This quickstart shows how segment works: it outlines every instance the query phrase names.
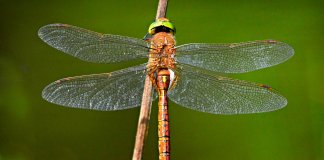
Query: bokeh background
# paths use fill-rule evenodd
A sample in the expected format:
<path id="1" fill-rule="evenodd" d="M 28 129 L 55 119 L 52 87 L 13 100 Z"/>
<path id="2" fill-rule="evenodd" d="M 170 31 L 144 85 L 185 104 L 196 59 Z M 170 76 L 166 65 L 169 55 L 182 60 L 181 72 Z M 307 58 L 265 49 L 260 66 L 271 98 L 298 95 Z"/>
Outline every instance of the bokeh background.
<path id="1" fill-rule="evenodd" d="M 187 109 L 172 103 L 170 108 L 172 145 L 172 158 L 179 160 L 230 160 L 234 159 L 247 160 L 324 160 L 324 63 L 324 19 L 323 0 L 266 0 L 236 1 L 222 0 L 216 1 L 170 0 L 167 17 L 173 21 L 177 28 L 177 44 L 193 42 L 237 42 L 266 39 L 274 39 L 286 42 L 295 48 L 295 56 L 283 64 L 250 73 L 235 75 L 236 78 L 268 84 L 281 92 L 289 101 L 288 106 L 283 109 L 273 112 L 257 114 L 227 116 L 207 114 Z M 146 34 L 148 25 L 154 20 L 158 0 L 139 0 L 135 1 L 121 0 L 116 1 L 110 0 L 103 1 L 97 0 L 57 0 L 53 1 L 36 0 L 24 1 L 14 0 L 8 1 L 0 0 L 0 145 L 0 160 L 63 160 L 94 159 L 127 160 L 131 159 L 135 137 L 139 108 L 121 111 L 104 112 L 67 108 L 48 103 L 41 98 L 41 91 L 47 84 L 64 77 L 96 73 L 108 72 L 134 65 L 134 63 L 108 64 L 97 64 L 84 62 L 56 50 L 43 43 L 37 36 L 37 30 L 43 25 L 60 22 L 74 25 L 99 32 L 123 35 L 141 38 Z M 157 103 L 154 101 L 148 138 L 145 145 L 143 160 L 158 159 L 157 144 Z"/>

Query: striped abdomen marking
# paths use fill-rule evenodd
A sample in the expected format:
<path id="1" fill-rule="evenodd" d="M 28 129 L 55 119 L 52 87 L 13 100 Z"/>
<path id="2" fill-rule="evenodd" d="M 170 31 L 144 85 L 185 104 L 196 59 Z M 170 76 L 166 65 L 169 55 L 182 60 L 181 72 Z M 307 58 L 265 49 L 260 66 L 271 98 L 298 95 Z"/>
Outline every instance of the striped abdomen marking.
<path id="1" fill-rule="evenodd" d="M 169 125 L 168 104 L 167 92 L 169 87 L 170 81 L 170 73 L 168 69 L 166 68 L 161 68 L 163 69 L 158 69 L 157 74 L 157 87 L 159 95 L 158 110 L 158 123 L 159 153 L 159 160 L 170 160 L 170 138 Z"/>

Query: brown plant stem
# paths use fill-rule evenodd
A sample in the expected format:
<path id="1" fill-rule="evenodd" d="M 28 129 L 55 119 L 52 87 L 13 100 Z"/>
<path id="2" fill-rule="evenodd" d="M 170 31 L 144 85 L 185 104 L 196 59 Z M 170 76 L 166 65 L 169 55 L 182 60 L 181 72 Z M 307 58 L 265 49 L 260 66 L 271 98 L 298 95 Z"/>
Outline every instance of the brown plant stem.
<path id="1" fill-rule="evenodd" d="M 141 108 L 139 117 L 137 130 L 135 144 L 134 149 L 133 156 L 132 160 L 141 160 L 143 151 L 144 141 L 146 137 L 148 130 L 149 125 L 150 117 L 152 102 L 152 84 L 150 79 L 148 75 L 147 74 L 145 81 L 143 94 L 142 99 Z M 167 0 L 159 0 L 158 8 L 157 10 L 156 19 L 165 17 L 166 16 L 167 4 Z"/>
<path id="2" fill-rule="evenodd" d="M 160 18 L 164 18 L 166 17 L 167 5 L 167 0 L 159 0 L 158 8 L 157 10 L 156 19 Z"/>
<path id="3" fill-rule="evenodd" d="M 138 123 L 137 131 L 136 136 L 135 145 L 133 153 L 133 160 L 141 160 L 143 150 L 144 142 L 145 139 L 147 134 L 149 125 L 150 117 L 152 102 L 152 84 L 150 79 L 149 76 L 146 76 L 143 93 L 141 107 Z"/>

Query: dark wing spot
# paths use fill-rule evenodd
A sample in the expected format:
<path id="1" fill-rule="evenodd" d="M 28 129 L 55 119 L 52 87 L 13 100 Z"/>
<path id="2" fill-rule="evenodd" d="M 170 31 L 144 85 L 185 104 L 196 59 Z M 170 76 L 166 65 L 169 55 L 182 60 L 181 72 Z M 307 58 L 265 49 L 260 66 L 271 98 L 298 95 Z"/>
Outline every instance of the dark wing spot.
<path id="1" fill-rule="evenodd" d="M 263 88 L 265 88 L 269 90 L 272 90 L 272 86 L 271 88 L 270 86 L 263 84 L 258 85 Z"/>

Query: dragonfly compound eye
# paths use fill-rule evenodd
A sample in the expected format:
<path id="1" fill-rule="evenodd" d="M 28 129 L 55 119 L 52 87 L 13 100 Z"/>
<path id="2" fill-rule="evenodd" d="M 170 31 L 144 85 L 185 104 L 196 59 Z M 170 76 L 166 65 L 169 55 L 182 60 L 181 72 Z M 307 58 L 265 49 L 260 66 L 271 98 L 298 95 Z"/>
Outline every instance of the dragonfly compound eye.
<path id="1" fill-rule="evenodd" d="M 153 35 L 159 32 L 166 32 L 170 33 L 175 34 L 176 28 L 175 30 L 175 26 L 167 19 L 165 18 L 160 18 L 158 19 L 149 26 L 148 33 L 151 35 Z"/>

